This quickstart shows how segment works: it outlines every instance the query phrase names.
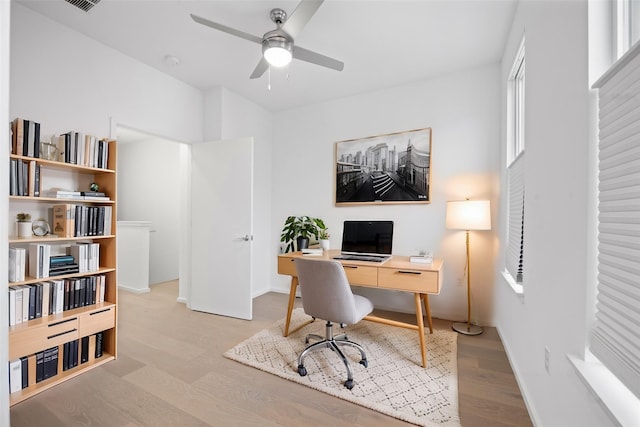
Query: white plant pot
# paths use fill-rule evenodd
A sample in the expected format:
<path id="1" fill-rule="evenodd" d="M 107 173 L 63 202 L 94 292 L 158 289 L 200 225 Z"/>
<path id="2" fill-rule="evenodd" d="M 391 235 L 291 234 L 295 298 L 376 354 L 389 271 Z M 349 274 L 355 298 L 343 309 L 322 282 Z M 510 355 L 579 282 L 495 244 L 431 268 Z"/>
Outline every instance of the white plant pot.
<path id="1" fill-rule="evenodd" d="M 320 242 L 320 247 L 324 250 L 329 250 L 330 248 L 330 241 L 327 239 L 321 239 Z"/>
<path id="2" fill-rule="evenodd" d="M 32 229 L 32 222 L 30 221 L 28 222 L 17 222 L 17 229 L 18 237 L 32 237 L 33 234 Z"/>

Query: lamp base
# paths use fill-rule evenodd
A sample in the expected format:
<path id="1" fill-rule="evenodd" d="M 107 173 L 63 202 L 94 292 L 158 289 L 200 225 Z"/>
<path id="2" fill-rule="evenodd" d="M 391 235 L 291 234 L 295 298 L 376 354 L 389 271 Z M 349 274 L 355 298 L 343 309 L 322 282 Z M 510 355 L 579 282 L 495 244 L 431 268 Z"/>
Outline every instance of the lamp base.
<path id="1" fill-rule="evenodd" d="M 452 329 L 457 332 L 466 335 L 478 335 L 483 333 L 483 329 L 479 326 L 471 324 L 458 322 L 452 324 Z"/>

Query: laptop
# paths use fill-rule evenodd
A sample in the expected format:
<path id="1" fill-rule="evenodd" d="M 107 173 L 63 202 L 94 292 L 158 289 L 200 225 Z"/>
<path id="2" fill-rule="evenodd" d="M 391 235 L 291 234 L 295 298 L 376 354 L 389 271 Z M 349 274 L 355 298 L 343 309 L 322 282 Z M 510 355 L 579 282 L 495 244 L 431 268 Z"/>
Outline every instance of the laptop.
<path id="1" fill-rule="evenodd" d="M 390 259 L 392 253 L 393 233 L 393 221 L 382 220 L 362 221 L 353 221 L 344 221 L 341 249 L 341 253 L 333 258 L 340 260 L 347 260 L 362 261 L 382 263 Z"/>

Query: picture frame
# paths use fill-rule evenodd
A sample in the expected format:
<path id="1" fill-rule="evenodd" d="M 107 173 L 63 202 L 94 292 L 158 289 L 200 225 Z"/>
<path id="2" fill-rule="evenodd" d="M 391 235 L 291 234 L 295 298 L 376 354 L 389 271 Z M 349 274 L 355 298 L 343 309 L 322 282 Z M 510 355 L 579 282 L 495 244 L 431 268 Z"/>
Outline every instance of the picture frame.
<path id="1" fill-rule="evenodd" d="M 431 127 L 413 130 L 386 134 L 336 142 L 334 153 L 334 200 L 336 206 L 350 206 L 368 204 L 427 204 L 431 202 L 430 193 L 431 169 L 431 151 L 432 131 Z"/>

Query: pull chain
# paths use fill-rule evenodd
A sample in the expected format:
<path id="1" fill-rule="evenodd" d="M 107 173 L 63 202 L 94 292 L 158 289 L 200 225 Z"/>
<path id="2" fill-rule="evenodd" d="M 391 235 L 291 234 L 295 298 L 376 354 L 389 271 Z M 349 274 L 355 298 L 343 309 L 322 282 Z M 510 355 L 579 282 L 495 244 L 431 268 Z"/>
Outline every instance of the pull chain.
<path id="1" fill-rule="evenodd" d="M 269 66 L 268 69 L 268 91 L 271 91 L 271 66 Z"/>

